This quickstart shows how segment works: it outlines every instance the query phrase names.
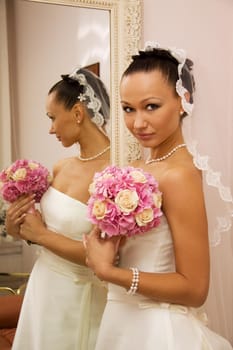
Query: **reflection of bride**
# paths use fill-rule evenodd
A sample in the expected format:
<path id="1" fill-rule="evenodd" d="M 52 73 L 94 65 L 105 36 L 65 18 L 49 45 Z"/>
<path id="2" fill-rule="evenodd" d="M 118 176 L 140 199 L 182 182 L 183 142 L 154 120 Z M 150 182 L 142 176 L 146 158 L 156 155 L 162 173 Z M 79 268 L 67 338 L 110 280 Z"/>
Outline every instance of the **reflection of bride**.
<path id="1" fill-rule="evenodd" d="M 47 100 L 47 114 L 51 121 L 50 133 L 55 134 L 65 147 L 69 147 L 77 141 L 80 147 L 80 156 L 69 158 L 58 162 L 54 169 L 54 177 L 52 185 L 44 195 L 41 201 L 42 216 L 46 226 L 42 223 L 40 216 L 28 214 L 21 225 L 20 236 L 42 246 L 41 253 L 34 266 L 28 283 L 13 345 L 13 350 L 66 350 L 94 350 L 96 337 L 106 298 L 106 289 L 102 282 L 85 266 L 85 254 L 82 242 L 82 235 L 91 231 L 91 224 L 86 217 L 87 211 L 88 187 L 95 172 L 103 169 L 109 162 L 109 140 L 103 130 L 109 117 L 109 98 L 104 86 L 100 79 L 87 70 L 80 69 L 65 77 L 51 88 Z"/>

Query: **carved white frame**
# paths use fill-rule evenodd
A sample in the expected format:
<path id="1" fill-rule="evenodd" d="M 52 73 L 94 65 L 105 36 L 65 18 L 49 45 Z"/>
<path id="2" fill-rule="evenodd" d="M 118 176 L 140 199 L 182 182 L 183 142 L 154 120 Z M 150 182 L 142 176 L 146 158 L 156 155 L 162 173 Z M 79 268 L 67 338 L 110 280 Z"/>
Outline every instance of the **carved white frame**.
<path id="1" fill-rule="evenodd" d="M 101 9 L 109 11 L 110 17 L 110 31 L 111 35 L 110 40 L 111 51 L 110 63 L 111 71 L 110 76 L 111 112 L 111 144 L 111 160 L 113 164 L 123 165 L 132 159 L 136 158 L 139 152 L 137 143 L 126 130 L 121 116 L 121 112 L 119 100 L 119 84 L 121 75 L 124 69 L 129 62 L 132 55 L 136 52 L 140 45 L 141 35 L 141 24 L 142 0 L 28 0 L 26 1 L 57 4 L 89 8 Z M 10 109 L 9 107 L 8 115 L 10 121 Z M 0 61 L 0 68 L 3 67 Z M 7 82 L 7 76 L 5 80 Z M 0 95 L 2 94 L 0 89 Z"/>

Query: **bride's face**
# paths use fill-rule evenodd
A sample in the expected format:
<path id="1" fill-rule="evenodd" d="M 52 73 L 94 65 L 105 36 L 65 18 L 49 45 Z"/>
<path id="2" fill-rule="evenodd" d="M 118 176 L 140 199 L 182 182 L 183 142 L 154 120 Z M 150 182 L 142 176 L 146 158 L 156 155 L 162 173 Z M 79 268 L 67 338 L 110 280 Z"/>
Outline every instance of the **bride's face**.
<path id="1" fill-rule="evenodd" d="M 174 88 L 165 78 L 160 71 L 156 70 L 149 72 L 136 72 L 123 77 L 120 88 L 121 102 L 124 113 L 124 117 L 126 125 L 130 132 L 136 137 L 143 147 L 147 147 L 154 148 L 173 137 L 180 128 L 180 120 L 181 104 L 180 97 L 175 94 Z"/>
<path id="2" fill-rule="evenodd" d="M 64 147 L 69 147 L 76 143 L 78 138 L 79 130 L 80 129 L 77 120 L 74 108 L 68 109 L 65 108 L 63 103 L 56 100 L 56 94 L 57 93 L 53 92 L 47 96 L 46 109 L 47 115 L 51 121 L 51 125 L 49 133 L 56 135 L 57 139 L 62 143 Z"/>

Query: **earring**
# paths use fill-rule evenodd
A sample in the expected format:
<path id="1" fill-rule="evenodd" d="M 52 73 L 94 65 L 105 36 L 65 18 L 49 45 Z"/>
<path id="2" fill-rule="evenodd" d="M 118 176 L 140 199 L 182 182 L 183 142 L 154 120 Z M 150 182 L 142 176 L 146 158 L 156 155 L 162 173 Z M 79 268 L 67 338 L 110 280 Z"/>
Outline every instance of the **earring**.
<path id="1" fill-rule="evenodd" d="M 78 118 L 79 116 L 78 112 L 77 114 L 76 112 L 75 116 L 77 124 L 80 124 L 80 119 Z"/>
<path id="2" fill-rule="evenodd" d="M 180 112 L 180 116 L 182 116 L 184 112 L 182 109 Z"/>

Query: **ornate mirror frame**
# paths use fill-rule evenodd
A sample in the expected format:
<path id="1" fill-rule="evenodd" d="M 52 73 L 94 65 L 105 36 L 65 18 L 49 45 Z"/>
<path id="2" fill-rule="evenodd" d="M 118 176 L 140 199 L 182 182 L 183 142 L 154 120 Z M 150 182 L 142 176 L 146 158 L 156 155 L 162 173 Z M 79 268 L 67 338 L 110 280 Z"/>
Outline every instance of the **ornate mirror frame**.
<path id="1" fill-rule="evenodd" d="M 140 45 L 141 35 L 141 24 L 142 0 L 28 0 L 26 1 L 75 6 L 89 8 L 100 9 L 109 11 L 110 23 L 110 68 L 111 66 L 110 79 L 111 109 L 111 138 L 112 142 L 111 153 L 111 157 L 112 163 L 121 165 L 134 158 L 138 151 L 137 144 L 126 131 L 121 118 L 121 113 L 119 101 L 119 83 L 122 72 L 130 60 L 130 58 L 137 50 Z M 0 144 L 2 152 L 2 155 L 0 151 L 0 163 L 11 162 L 10 121 L 11 104 L 10 101 L 9 75 L 9 68 L 7 62 L 7 57 L 0 53 L 0 72 L 2 79 L 0 86 L 0 140 L 2 140 Z M 1 4 L 1 10 L 0 41 L 6 49 L 7 41 L 6 33 L 7 29 L 7 24 L 4 18 L 5 6 Z"/>

